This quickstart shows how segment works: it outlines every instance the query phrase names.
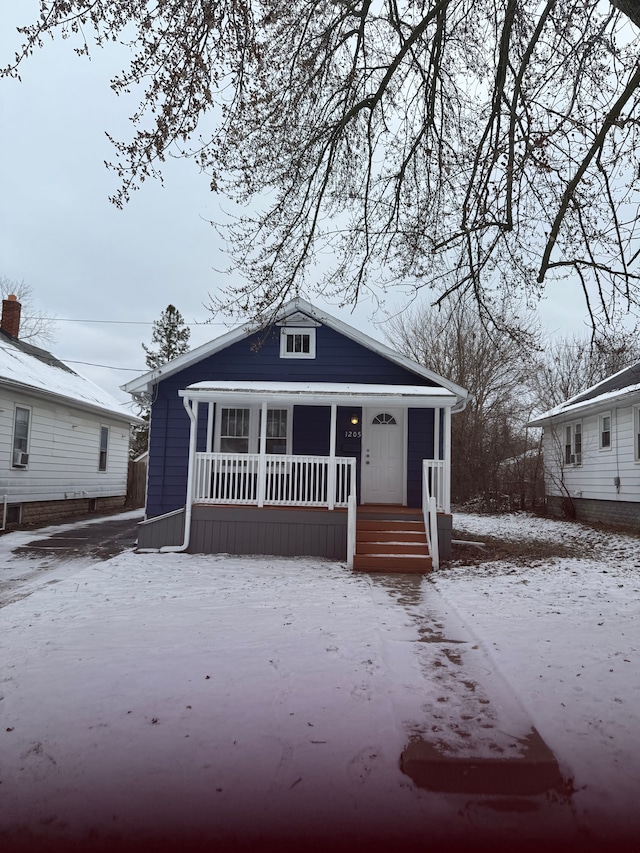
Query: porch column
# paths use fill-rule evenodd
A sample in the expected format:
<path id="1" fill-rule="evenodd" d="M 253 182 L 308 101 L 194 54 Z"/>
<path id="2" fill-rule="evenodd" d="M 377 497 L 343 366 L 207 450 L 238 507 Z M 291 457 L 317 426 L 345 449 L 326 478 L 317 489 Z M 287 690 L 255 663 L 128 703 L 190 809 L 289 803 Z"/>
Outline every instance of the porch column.
<path id="1" fill-rule="evenodd" d="M 434 408 L 434 421 L 433 444 L 434 442 L 433 451 L 433 460 L 440 460 L 440 418 L 441 408 Z"/>
<path id="2" fill-rule="evenodd" d="M 450 514 L 451 510 L 451 407 L 445 407 L 444 412 L 444 458 L 445 476 L 443 500 L 445 513 Z"/>
<path id="3" fill-rule="evenodd" d="M 205 451 L 210 454 L 213 450 L 214 422 L 215 403 L 209 401 L 208 406 L 207 435 L 206 440 L 206 446 Z"/>
<path id="4" fill-rule="evenodd" d="M 330 431 L 329 465 L 328 474 L 327 487 L 328 509 L 333 511 L 335 502 L 335 466 L 336 444 L 337 404 L 331 404 Z"/>
<path id="5" fill-rule="evenodd" d="M 258 469 L 258 506 L 263 508 L 265 498 L 267 469 L 266 464 L 266 444 L 267 422 L 267 400 L 262 403 L 261 413 L 260 434 L 260 449 Z"/>

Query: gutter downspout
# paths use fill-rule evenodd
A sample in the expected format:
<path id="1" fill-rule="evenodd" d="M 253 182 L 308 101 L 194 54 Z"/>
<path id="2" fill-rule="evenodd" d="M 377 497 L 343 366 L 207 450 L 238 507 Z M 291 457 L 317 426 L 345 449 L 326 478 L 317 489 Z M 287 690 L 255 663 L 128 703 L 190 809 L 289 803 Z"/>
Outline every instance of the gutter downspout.
<path id="1" fill-rule="evenodd" d="M 197 416 L 193 409 L 192 400 L 185 396 L 183 399 L 183 403 L 190 420 L 190 432 L 187 485 L 186 490 L 184 539 L 182 544 L 177 546 L 164 546 L 159 549 L 161 553 L 166 553 L 183 552 L 187 550 L 190 543 L 191 521 L 193 497 L 193 482 L 195 455 L 197 432 Z"/>

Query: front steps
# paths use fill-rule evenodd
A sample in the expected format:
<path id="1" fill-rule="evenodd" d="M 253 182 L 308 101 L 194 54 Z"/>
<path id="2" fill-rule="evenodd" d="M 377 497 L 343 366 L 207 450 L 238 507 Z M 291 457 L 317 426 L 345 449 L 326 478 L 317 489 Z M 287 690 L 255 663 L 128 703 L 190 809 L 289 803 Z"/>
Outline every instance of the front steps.
<path id="1" fill-rule="evenodd" d="M 423 573 L 432 571 L 432 560 L 429 554 L 424 524 L 421 511 L 404 507 L 366 505 L 358 508 L 356 528 L 356 549 L 353 566 L 354 571 L 409 573 Z"/>

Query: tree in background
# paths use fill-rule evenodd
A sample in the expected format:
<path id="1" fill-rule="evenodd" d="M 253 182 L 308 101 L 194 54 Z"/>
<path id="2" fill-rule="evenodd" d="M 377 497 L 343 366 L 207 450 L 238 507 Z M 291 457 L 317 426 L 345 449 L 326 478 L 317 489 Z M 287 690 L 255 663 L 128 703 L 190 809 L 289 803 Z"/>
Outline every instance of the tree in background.
<path id="1" fill-rule="evenodd" d="M 21 305 L 20 332 L 19 336 L 20 340 L 37 345 L 49 345 L 54 342 L 55 320 L 46 316 L 35 308 L 32 287 L 23 281 L 17 282 L 3 276 L 0 279 L 0 293 L 3 300 L 12 294 L 16 296 Z"/>
<path id="2" fill-rule="evenodd" d="M 544 354 L 531 377 L 531 385 L 539 414 L 547 411 L 608 377 L 640 360 L 639 332 L 637 326 L 630 330 L 618 329 L 614 335 L 607 329 L 595 337 L 575 335 L 548 341 L 544 348 Z"/>
<path id="3" fill-rule="evenodd" d="M 531 506 L 541 498 L 541 473 L 535 460 L 537 456 L 537 440 L 532 448 L 525 425 L 531 414 L 531 395 L 528 389 L 528 378 L 535 362 L 533 340 L 537 329 L 531 320 L 519 320 L 520 327 L 526 326 L 526 334 L 517 339 L 505 332 L 489 331 L 479 319 L 473 303 L 457 302 L 439 310 L 429 306 L 418 306 L 390 321 L 390 335 L 397 349 L 412 359 L 467 389 L 471 393 L 466 408 L 452 417 L 452 499 L 458 504 L 480 499 L 486 508 L 504 508 L 503 495 L 508 495 L 507 506 Z M 504 312 L 507 325 L 511 325 L 511 311 Z M 532 462 L 523 463 L 530 457 Z"/>
<path id="4" fill-rule="evenodd" d="M 398 0 L 327 2 L 298 0 L 114 0 L 41 0 L 38 20 L 22 29 L 23 45 L 0 73 L 17 76 L 24 60 L 58 31 L 82 54 L 114 42 L 130 45 L 132 61 L 110 84 L 115 93 L 141 92 L 141 104 L 134 112 L 132 139 L 116 142 L 114 168 L 122 182 L 113 199 L 120 207 L 148 176 L 157 176 L 170 153 L 193 157 L 216 192 L 224 192 L 248 211 L 230 229 L 233 254 L 247 281 L 222 297 L 227 306 L 256 315 L 270 313 L 302 287 L 307 270 L 314 270 L 309 288 L 355 304 L 365 288 L 394 283 L 428 289 L 431 302 L 455 293 L 473 298 L 482 317 L 495 319 L 506 293 L 533 306 L 542 295 L 547 278 L 571 276 L 582 290 L 589 319 L 609 321 L 613 309 L 639 304 L 640 186 L 638 175 L 640 80 L 640 4 L 635 0 Z M 213 130 L 200 121 L 205 114 L 216 121 Z M 320 257 L 327 274 L 316 278 Z"/>
<path id="5" fill-rule="evenodd" d="M 542 342 L 539 327 L 532 319 L 520 318 L 518 324 L 527 332 L 517 338 L 505 331 L 489 330 L 479 319 L 473 302 L 457 302 L 437 309 L 431 306 L 417 306 L 391 320 L 389 337 L 397 349 L 414 360 L 467 389 L 471 394 L 466 409 L 452 417 L 452 499 L 458 503 L 474 502 L 486 508 L 523 508 L 543 503 L 543 465 L 541 453 L 540 430 L 528 430 L 525 425 L 533 416 L 553 407 L 622 369 L 640 360 L 640 347 L 637 328 L 623 330 L 618 323 L 615 333 L 607 327 L 595 336 L 571 336 Z M 506 329 L 514 326 L 510 310 L 502 309 Z M 559 436 L 557 450 L 561 461 L 564 450 Z"/>
<path id="6" fill-rule="evenodd" d="M 186 326 L 183 316 L 171 303 L 161 314 L 159 320 L 154 320 L 151 341 L 158 346 L 155 350 L 148 347 L 143 343 L 142 347 L 146 354 L 145 360 L 147 366 L 151 369 L 161 366 L 189 351 L 190 329 Z"/>
<path id="7" fill-rule="evenodd" d="M 159 320 L 153 322 L 151 342 L 156 345 L 155 349 L 148 347 L 142 342 L 147 367 L 153 369 L 161 366 L 189 351 L 190 329 L 186 326 L 183 316 L 171 303 L 161 314 Z M 133 427 L 130 454 L 134 458 L 148 449 L 150 405 L 142 406 L 139 414 L 146 422 L 142 425 Z"/>

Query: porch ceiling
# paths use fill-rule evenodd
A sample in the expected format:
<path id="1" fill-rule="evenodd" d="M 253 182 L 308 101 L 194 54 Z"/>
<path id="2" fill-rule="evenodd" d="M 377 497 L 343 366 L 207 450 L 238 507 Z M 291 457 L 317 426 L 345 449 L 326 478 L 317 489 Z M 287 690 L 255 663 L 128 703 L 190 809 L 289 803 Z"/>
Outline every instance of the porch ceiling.
<path id="1" fill-rule="evenodd" d="M 199 402 L 228 401 L 237 404 L 248 404 L 266 401 L 271 404 L 326 405 L 383 406 L 390 407 L 397 406 L 417 408 L 454 407 L 458 401 L 456 395 L 447 389 L 440 387 L 345 383 L 305 382 L 231 381 L 197 382 L 180 391 L 179 395 Z"/>

